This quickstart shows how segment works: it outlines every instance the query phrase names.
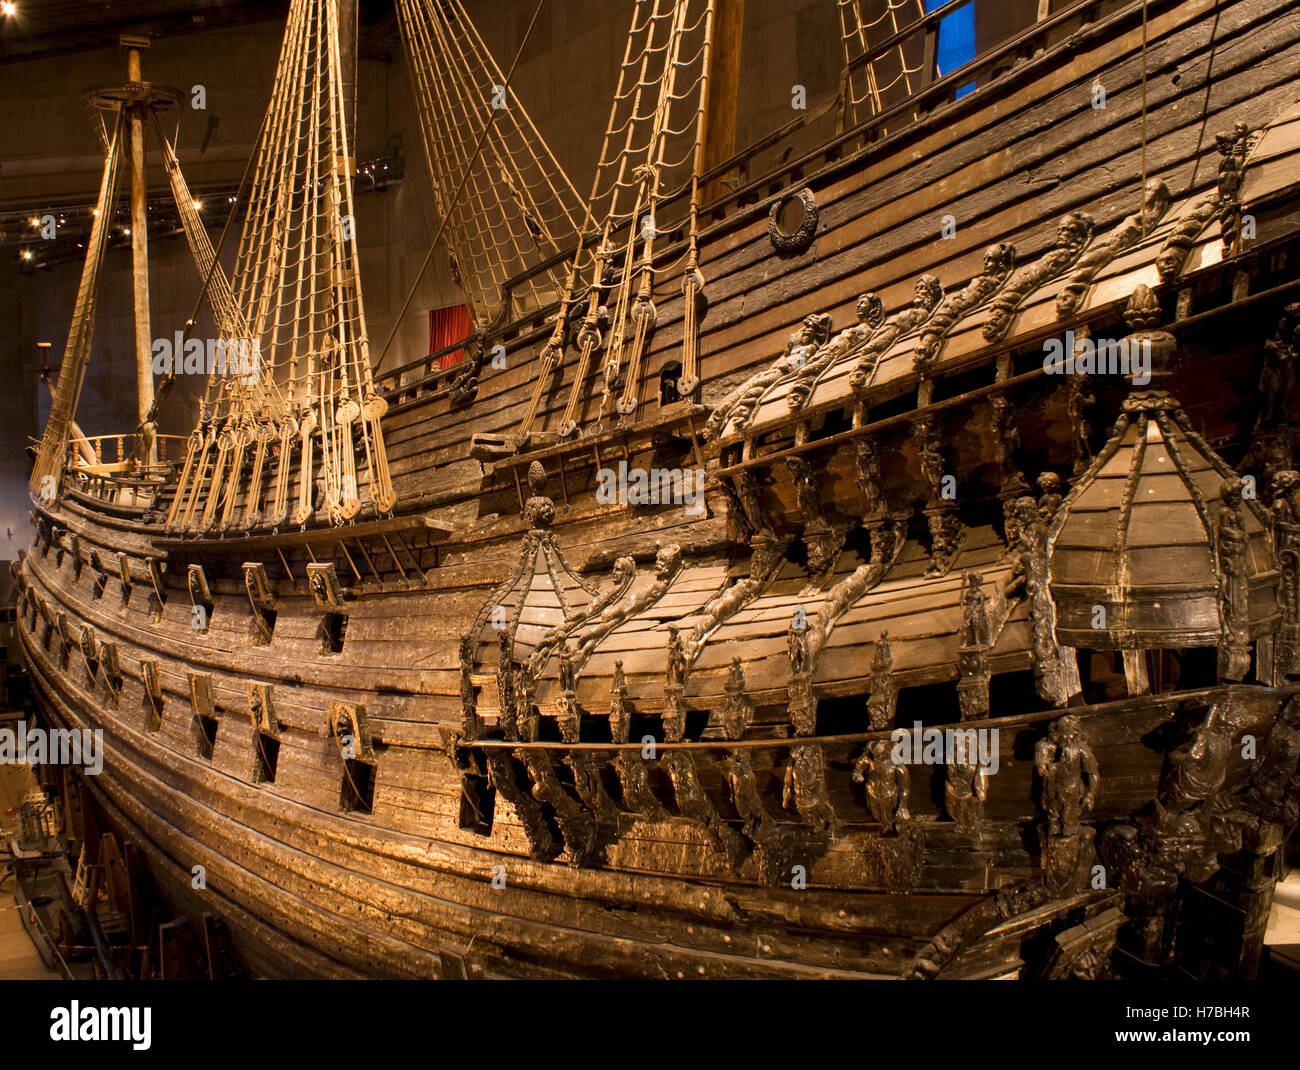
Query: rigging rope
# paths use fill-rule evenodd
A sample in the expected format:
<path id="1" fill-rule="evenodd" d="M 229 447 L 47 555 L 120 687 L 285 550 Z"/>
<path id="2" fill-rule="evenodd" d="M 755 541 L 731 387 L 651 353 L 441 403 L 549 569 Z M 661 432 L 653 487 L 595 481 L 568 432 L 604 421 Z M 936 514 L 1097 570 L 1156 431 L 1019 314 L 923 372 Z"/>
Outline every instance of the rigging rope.
<path id="1" fill-rule="evenodd" d="M 539 354 L 537 379 L 516 438 L 524 443 L 535 421 L 546 385 L 562 360 L 570 309 L 586 296 L 589 309 L 577 336 L 581 353 L 559 428 L 561 436 L 578 434 L 578 414 L 594 350 L 605 344 L 599 408 L 587 433 L 598 433 L 613 410 L 626 422 L 638 408 L 644 361 L 657 313 L 654 298 L 655 261 L 655 239 L 685 225 L 689 232 L 683 293 L 686 304 L 683 347 L 683 381 L 698 384 L 698 299 L 704 284 L 698 265 L 698 187 L 714 9 L 713 0 L 637 0 L 596 168 L 577 251 L 570 267 L 552 335 Z M 592 325 L 599 287 L 608 285 L 609 337 L 603 340 Z M 666 205 L 687 189 L 691 192 L 684 219 L 665 220 Z M 592 278 L 585 295 L 579 288 L 579 278 Z M 602 221 L 597 241 L 594 220 Z"/>
<path id="2" fill-rule="evenodd" d="M 119 110 L 108 145 L 97 203 L 75 305 L 49 415 L 38 450 L 30 481 L 31 490 L 41 501 L 50 502 L 56 496 L 63 467 L 69 428 L 74 417 L 84 378 L 92 341 L 100 272 L 117 184 L 124 114 Z"/>
<path id="3" fill-rule="evenodd" d="M 441 221 L 419 270 L 416 274 L 406 298 L 394 319 L 387 339 L 375 365 L 381 364 L 393 341 L 426 271 L 451 220 L 451 215 L 444 211 Z M 448 203 L 453 204 L 458 203 L 462 193 L 470 179 L 475 165 L 494 124 L 503 109 L 493 109 L 488 121 L 478 139 L 469 160 L 464 167 L 459 181 Z M 539 0 L 510 67 L 500 85 L 507 91 L 511 80 L 546 0 Z"/>

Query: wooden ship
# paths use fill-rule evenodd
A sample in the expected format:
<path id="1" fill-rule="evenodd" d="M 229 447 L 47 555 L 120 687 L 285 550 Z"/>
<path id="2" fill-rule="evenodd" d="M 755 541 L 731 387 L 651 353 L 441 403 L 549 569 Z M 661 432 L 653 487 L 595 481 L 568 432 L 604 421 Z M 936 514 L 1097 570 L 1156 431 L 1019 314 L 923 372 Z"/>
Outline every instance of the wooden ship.
<path id="1" fill-rule="evenodd" d="M 1293 384 L 1300 317 L 1300 10 L 1279 0 L 1081 0 L 1054 4 L 952 74 L 935 68 L 937 27 L 956 8 L 840 1 L 846 60 L 838 96 L 741 152 L 725 142 L 740 5 L 706 0 L 629 0 L 631 31 L 592 192 L 585 202 L 560 169 L 457 0 L 396 0 L 441 219 L 432 247 L 451 258 L 474 319 L 470 338 L 384 371 L 367 332 L 352 217 L 350 17 L 342 0 L 294 0 L 232 259 L 182 210 L 213 332 L 253 342 L 258 361 L 217 371 L 187 440 L 167 442 L 155 419 L 170 380 L 142 375 L 140 420 L 119 463 L 105 462 L 76 429 L 108 212 L 99 213 L 31 486 L 35 538 L 16 569 L 21 640 L 42 715 L 58 727 L 103 730 L 106 763 L 99 777 L 63 773 L 62 792 L 85 790 L 181 913 L 220 918 L 249 973 L 275 977 L 907 978 L 1252 977 L 1300 798 L 1300 534 Z M 180 206 L 189 195 L 162 123 L 170 97 L 135 69 L 128 84 L 99 93 L 107 151 L 100 206 L 112 204 L 131 131 L 157 130 Z"/>

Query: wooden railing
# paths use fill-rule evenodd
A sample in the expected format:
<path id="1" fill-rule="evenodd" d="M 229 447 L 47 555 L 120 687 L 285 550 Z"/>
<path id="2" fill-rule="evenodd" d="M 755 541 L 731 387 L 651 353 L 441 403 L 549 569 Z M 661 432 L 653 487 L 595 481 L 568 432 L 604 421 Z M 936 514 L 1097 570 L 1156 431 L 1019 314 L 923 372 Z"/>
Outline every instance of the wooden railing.
<path id="1" fill-rule="evenodd" d="M 125 497 L 134 502 L 144 491 L 150 494 L 171 476 L 177 463 L 184 455 L 187 440 L 185 436 L 158 434 L 154 436 L 156 461 L 142 464 L 137 457 L 137 435 L 133 433 L 77 437 L 69 439 L 65 464 L 65 480 L 72 489 L 106 501 L 117 502 Z"/>

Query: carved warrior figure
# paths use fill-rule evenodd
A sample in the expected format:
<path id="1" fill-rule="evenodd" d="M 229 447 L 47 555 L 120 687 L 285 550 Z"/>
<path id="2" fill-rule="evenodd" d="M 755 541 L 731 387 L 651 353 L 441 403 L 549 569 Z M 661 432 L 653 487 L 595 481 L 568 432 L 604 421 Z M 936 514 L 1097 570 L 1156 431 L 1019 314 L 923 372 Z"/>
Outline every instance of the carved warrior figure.
<path id="1" fill-rule="evenodd" d="M 857 321 L 818 349 L 801 367 L 796 369 L 787 396 L 788 408 L 798 410 L 805 405 L 821 372 L 854 353 L 864 346 L 884 320 L 883 303 L 875 293 L 864 293 L 859 297 L 856 308 Z"/>
<path id="2" fill-rule="evenodd" d="M 1039 741 L 1035 749 L 1035 766 L 1042 783 L 1042 804 L 1047 820 L 1047 832 L 1050 837 L 1074 837 L 1081 831 L 1083 815 L 1095 806 L 1099 782 L 1099 770 L 1095 755 L 1082 736 L 1080 724 L 1076 715 L 1065 715 L 1053 723 L 1046 737 Z"/>
<path id="3" fill-rule="evenodd" d="M 716 438 L 730 420 L 741 430 L 751 421 L 761 399 L 768 388 L 779 380 L 803 367 L 812 356 L 830 338 L 831 318 L 827 315 L 812 315 L 805 318 L 800 327 L 791 335 L 781 356 L 767 368 L 751 377 L 718 405 L 710 416 L 703 431 L 705 440 Z"/>
<path id="4" fill-rule="evenodd" d="M 947 767 L 945 783 L 945 807 L 950 817 L 964 829 L 980 833 L 983 819 L 984 805 L 987 793 L 987 775 L 985 770 L 977 764 L 962 760 L 951 762 Z"/>
<path id="5" fill-rule="evenodd" d="M 1065 319 L 1078 312 L 1093 281 L 1101 271 L 1119 255 L 1137 243 L 1141 238 L 1150 233 L 1168 209 L 1172 197 L 1164 181 L 1152 179 L 1147 183 L 1140 212 L 1129 216 L 1103 239 L 1093 242 L 1079 259 L 1069 281 L 1057 297 L 1057 319 Z"/>
<path id="6" fill-rule="evenodd" d="M 856 762 L 852 774 L 853 782 L 865 785 L 868 804 L 871 814 L 886 833 L 897 832 L 900 822 L 910 820 L 908 802 L 910 791 L 910 774 L 906 765 L 895 760 L 890 740 L 875 740 L 870 743 Z"/>
<path id="7" fill-rule="evenodd" d="M 1295 363 L 1300 351 L 1300 302 L 1287 305 L 1274 335 L 1263 344 L 1264 358 L 1258 388 L 1263 399 L 1256 427 L 1265 428 L 1285 422 L 1287 401 L 1295 383 Z"/>
<path id="8" fill-rule="evenodd" d="M 1297 508 L 1295 496 L 1300 484 L 1300 474 L 1288 468 L 1274 473 L 1271 483 L 1272 505 L 1271 512 L 1276 554 L 1280 576 L 1279 604 L 1281 620 L 1274 644 L 1275 679 L 1279 682 L 1299 668 L 1300 654 L 1300 512 Z"/>
<path id="9" fill-rule="evenodd" d="M 1242 484 L 1238 476 L 1224 481 L 1220 492 L 1221 506 L 1216 525 L 1216 552 L 1219 570 L 1219 593 L 1218 598 L 1221 634 L 1218 655 L 1218 671 L 1221 679 L 1240 681 L 1250 669 L 1249 583 L 1250 567 L 1248 540 L 1245 528 Z"/>
<path id="10" fill-rule="evenodd" d="M 897 340 L 915 331 L 926 323 L 943 298 L 943 288 L 938 279 L 931 275 L 923 275 L 915 285 L 915 295 L 913 303 L 890 318 L 874 331 L 850 376 L 850 384 L 855 390 L 862 391 L 873 381 L 879 362 L 883 356 Z"/>
<path id="11" fill-rule="evenodd" d="M 915 348 L 914 367 L 919 377 L 928 378 L 945 340 L 955 325 L 964 317 L 982 305 L 1001 289 L 1010 274 L 1015 262 L 1015 247 L 1009 243 L 1000 242 L 989 246 L 985 252 L 982 269 L 961 291 L 945 297 L 929 318 Z"/>
<path id="12" fill-rule="evenodd" d="M 615 766 L 619 778 L 624 804 L 631 812 L 649 821 L 665 821 L 670 816 L 652 789 L 646 764 L 637 752 L 628 747 L 617 751 Z M 622 660 L 616 660 L 611 684 L 610 729 L 613 742 L 617 744 L 628 744 L 631 712 Z"/>
<path id="13" fill-rule="evenodd" d="M 1072 211 L 1063 216 L 1059 224 L 1055 243 L 1045 254 L 1032 264 L 1018 269 L 991 302 L 983 333 L 985 341 L 996 342 L 1005 337 L 1009 330 L 1013 315 L 1032 292 L 1063 273 L 1077 261 L 1093 234 L 1096 221 L 1087 213 Z"/>
<path id="14" fill-rule="evenodd" d="M 1249 129 L 1240 122 L 1233 133 L 1221 132 L 1214 135 L 1221 158 L 1215 192 L 1198 199 L 1176 223 L 1156 259 L 1161 281 L 1168 282 L 1181 274 L 1191 249 L 1207 225 L 1217 217 L 1220 221 L 1225 253 L 1229 250 L 1236 233 L 1236 224 L 1240 206 L 1238 199 L 1245 158 L 1249 142 Z"/>
<path id="15" fill-rule="evenodd" d="M 1237 122 L 1231 134 L 1223 133 L 1216 134 L 1216 145 L 1223 159 L 1220 165 L 1217 183 L 1218 190 L 1220 233 L 1225 256 L 1232 254 L 1239 239 L 1239 229 L 1241 214 L 1240 194 L 1245 172 L 1245 159 L 1249 148 L 1250 130 L 1245 122 Z"/>
<path id="16" fill-rule="evenodd" d="M 962 721 L 988 716 L 990 674 L 988 664 L 988 655 L 992 645 L 992 632 L 987 609 L 987 601 L 982 590 L 982 576 L 978 573 L 966 573 L 963 577 L 963 617 L 959 638 L 958 660 L 959 672 L 958 695 Z"/>

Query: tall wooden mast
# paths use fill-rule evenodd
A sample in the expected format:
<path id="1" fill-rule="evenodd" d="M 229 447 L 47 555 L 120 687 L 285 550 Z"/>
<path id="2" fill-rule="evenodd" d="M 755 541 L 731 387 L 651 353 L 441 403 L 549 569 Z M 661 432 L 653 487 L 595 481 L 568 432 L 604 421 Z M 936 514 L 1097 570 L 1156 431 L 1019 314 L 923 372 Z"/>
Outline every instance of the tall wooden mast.
<path id="1" fill-rule="evenodd" d="M 139 424 L 144 425 L 155 402 L 152 369 L 152 338 L 149 297 L 147 230 L 147 185 L 145 165 L 145 123 L 147 106 L 138 102 L 127 105 L 130 138 L 133 295 L 137 381 L 137 413 Z M 120 46 L 127 50 L 128 81 L 133 84 L 143 84 L 140 52 L 150 46 L 146 37 L 123 35 L 118 38 Z M 156 461 L 156 444 L 151 440 L 141 446 L 149 452 L 140 460 L 150 466 Z"/>
<path id="2" fill-rule="evenodd" d="M 715 0 L 715 8 L 708 94 L 700 173 L 705 174 L 732 156 L 736 150 L 736 107 L 739 90 L 745 0 Z M 717 180 L 704 187 L 703 202 L 707 204 L 724 191 Z"/>

